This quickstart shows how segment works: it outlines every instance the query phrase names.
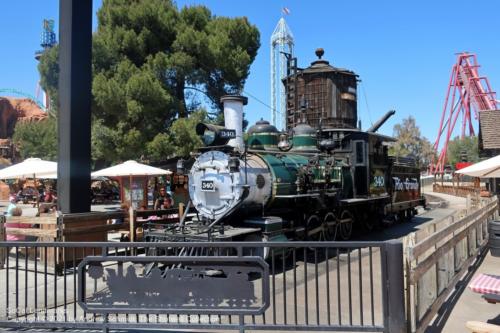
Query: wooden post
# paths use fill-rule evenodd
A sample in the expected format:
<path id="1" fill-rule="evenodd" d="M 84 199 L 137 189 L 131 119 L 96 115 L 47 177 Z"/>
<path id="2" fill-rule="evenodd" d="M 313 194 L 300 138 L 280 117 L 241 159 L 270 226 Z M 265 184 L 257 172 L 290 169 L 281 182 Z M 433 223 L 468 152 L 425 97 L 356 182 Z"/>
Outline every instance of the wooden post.
<path id="1" fill-rule="evenodd" d="M 131 204 L 131 206 L 129 208 L 129 236 L 130 242 L 134 242 L 135 240 L 135 213 L 134 209 Z"/>
<path id="2" fill-rule="evenodd" d="M 471 194 L 469 194 L 471 193 L 467 194 L 466 199 L 466 215 L 471 214 Z"/>
<path id="3" fill-rule="evenodd" d="M 178 213 L 179 219 L 181 219 L 184 214 L 185 205 L 181 202 L 180 204 L 179 202 L 178 208 L 179 206 Z"/>

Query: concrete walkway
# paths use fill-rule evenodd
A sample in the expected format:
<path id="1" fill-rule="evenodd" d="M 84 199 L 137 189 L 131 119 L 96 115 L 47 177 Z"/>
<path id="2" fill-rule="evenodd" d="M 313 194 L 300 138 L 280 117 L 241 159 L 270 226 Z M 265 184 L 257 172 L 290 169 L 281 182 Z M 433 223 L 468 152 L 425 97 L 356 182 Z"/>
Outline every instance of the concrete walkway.
<path id="1" fill-rule="evenodd" d="M 461 332 L 468 332 L 464 324 L 468 321 L 480 321 L 500 325 L 500 304 L 492 304 L 488 303 L 482 298 L 480 294 L 472 292 L 468 287 L 472 278 L 482 273 L 500 275 L 500 258 L 491 257 L 489 251 L 483 261 L 477 263 L 476 267 L 479 266 L 476 271 L 472 271 L 467 274 L 465 279 L 458 285 L 455 293 L 450 297 L 442 310 L 440 317 L 428 328 L 427 332 L 448 332 L 452 333 Z"/>

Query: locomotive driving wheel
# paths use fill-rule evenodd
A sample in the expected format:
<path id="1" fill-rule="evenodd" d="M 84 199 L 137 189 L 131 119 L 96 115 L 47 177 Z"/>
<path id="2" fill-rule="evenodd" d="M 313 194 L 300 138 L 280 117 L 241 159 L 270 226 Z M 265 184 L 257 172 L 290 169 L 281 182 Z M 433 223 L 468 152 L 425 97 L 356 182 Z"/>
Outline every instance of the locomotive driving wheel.
<path id="1" fill-rule="evenodd" d="M 313 241 L 331 241 L 335 240 L 336 234 L 336 216 L 331 212 L 325 215 L 322 221 L 318 215 L 312 215 L 308 218 L 307 223 L 307 239 Z"/>
<path id="2" fill-rule="evenodd" d="M 325 231 L 325 240 L 328 241 L 333 241 L 336 239 L 337 235 L 337 220 L 335 214 L 332 212 L 330 212 L 325 215 L 323 219 L 323 223 Z"/>
<path id="3" fill-rule="evenodd" d="M 347 210 L 343 210 L 340 216 L 340 221 L 339 221 L 337 234 L 338 234 L 341 240 L 348 240 L 352 237 L 353 229 L 353 225 L 354 219 L 352 214 L 349 210 L 345 209 Z"/>
<path id="4" fill-rule="evenodd" d="M 315 241 L 319 241 L 324 240 L 324 236 L 321 236 L 324 232 L 322 223 L 318 215 L 313 214 L 307 218 L 306 225 L 306 240 Z"/>

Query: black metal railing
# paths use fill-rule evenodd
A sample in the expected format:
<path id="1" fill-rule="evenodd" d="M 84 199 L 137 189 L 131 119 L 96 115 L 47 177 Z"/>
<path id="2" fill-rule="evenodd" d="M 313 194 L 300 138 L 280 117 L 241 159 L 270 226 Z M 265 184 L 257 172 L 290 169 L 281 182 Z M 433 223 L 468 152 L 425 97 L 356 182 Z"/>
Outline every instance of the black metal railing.
<path id="1" fill-rule="evenodd" d="M 240 330 L 364 331 L 401 332 L 405 329 L 403 290 L 403 255 L 401 242 L 351 242 L 161 243 L 0 242 L 0 291 L 0 327 L 102 329 L 139 328 Z"/>

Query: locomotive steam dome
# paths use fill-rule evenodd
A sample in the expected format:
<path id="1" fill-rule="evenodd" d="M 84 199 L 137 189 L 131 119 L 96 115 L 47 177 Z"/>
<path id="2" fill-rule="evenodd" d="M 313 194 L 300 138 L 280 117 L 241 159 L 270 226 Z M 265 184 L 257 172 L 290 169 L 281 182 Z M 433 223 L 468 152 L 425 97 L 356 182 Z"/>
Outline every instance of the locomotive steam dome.
<path id="1" fill-rule="evenodd" d="M 252 149 L 276 149 L 278 142 L 279 132 L 275 126 L 271 125 L 268 121 L 262 119 L 258 121 L 248 129 L 248 146 Z"/>
<path id="2" fill-rule="evenodd" d="M 293 135 L 292 139 L 293 147 L 292 149 L 298 151 L 309 151 L 313 150 L 313 151 L 317 150 L 317 135 L 316 130 L 307 124 L 303 123 L 299 123 L 296 127 L 293 128 Z"/>

